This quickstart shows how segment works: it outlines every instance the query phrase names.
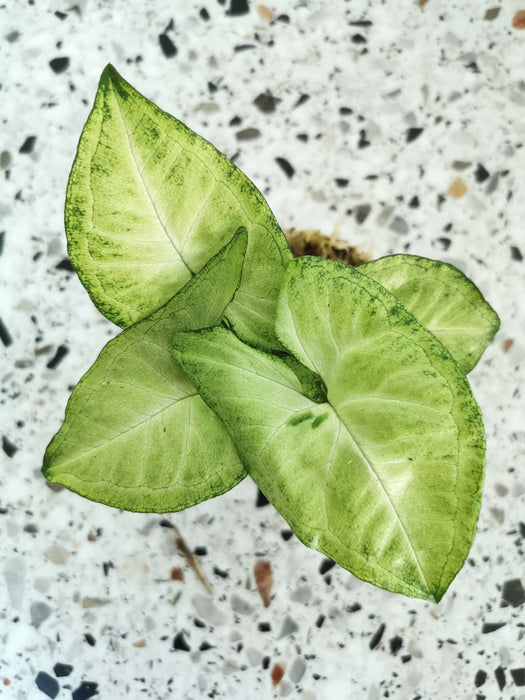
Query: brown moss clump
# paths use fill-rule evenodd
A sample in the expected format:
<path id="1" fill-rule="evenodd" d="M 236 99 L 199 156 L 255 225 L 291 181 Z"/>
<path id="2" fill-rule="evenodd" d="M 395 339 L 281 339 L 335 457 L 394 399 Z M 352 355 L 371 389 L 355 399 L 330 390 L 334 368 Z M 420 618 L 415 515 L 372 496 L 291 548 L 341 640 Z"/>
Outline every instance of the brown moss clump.
<path id="1" fill-rule="evenodd" d="M 351 266 L 356 266 L 362 263 L 369 261 L 371 257 L 370 253 L 366 252 L 359 246 L 351 246 L 344 240 L 337 237 L 337 230 L 330 236 L 326 236 L 317 230 L 297 230 L 293 228 L 283 230 L 295 258 L 306 255 L 311 255 L 341 262 Z"/>

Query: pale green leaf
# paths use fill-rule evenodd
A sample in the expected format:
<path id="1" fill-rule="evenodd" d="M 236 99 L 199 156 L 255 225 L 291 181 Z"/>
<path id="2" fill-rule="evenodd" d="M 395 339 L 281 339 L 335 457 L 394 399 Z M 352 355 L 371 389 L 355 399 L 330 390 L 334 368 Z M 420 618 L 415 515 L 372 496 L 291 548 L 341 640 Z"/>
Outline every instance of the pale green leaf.
<path id="1" fill-rule="evenodd" d="M 486 301 L 474 283 L 459 270 L 450 264 L 417 256 L 403 254 L 384 257 L 359 266 L 358 270 L 375 280 L 394 294 L 419 321 L 433 333 L 449 350 L 465 373 L 470 372 L 494 337 L 499 328 L 499 319 L 496 313 Z"/>
<path id="2" fill-rule="evenodd" d="M 108 343 L 92 367 L 79 382 L 68 403 L 65 422 L 48 447 L 44 460 L 43 473 L 49 481 L 61 484 L 87 498 L 126 510 L 153 512 L 177 511 L 229 490 L 246 475 L 232 441 L 216 414 L 204 403 L 171 355 L 171 341 L 175 330 L 196 329 L 212 325 L 219 321 L 238 288 L 247 241 L 246 231 L 242 230 L 195 276 L 164 306 L 151 316 L 128 329 Z"/>
<path id="3" fill-rule="evenodd" d="M 82 133 L 67 189 L 65 220 L 70 258 L 97 308 L 119 326 L 126 327 L 149 315 L 167 301 L 228 241 L 239 226 L 245 226 L 250 237 L 240 289 L 228 311 L 228 319 L 238 334 L 250 343 L 271 348 L 279 348 L 274 333 L 276 300 L 284 268 L 291 256 L 286 240 L 261 194 L 242 172 L 210 144 L 148 100 L 124 80 L 110 64 L 102 74 L 94 105 Z"/>
<path id="4" fill-rule="evenodd" d="M 303 395 L 300 380 L 282 360 L 248 347 L 223 328 L 175 335 L 175 356 L 208 405 L 222 418 L 250 475 L 304 543 L 319 550 L 361 578 L 392 591 L 438 601 L 462 565 L 473 541 L 480 504 L 484 463 L 484 432 L 480 412 L 464 375 L 446 349 L 385 288 L 351 268 L 325 260 L 303 257 L 289 264 L 284 280 L 277 313 L 277 331 L 282 342 L 300 361 L 323 379 L 328 393 L 326 403 L 316 403 Z"/>

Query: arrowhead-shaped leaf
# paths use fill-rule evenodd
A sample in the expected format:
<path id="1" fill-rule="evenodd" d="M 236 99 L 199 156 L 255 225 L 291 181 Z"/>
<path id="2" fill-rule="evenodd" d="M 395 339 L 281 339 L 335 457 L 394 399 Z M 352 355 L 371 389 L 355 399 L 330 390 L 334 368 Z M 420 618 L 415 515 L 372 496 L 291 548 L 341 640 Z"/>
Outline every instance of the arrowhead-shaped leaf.
<path id="1" fill-rule="evenodd" d="M 284 268 L 291 256 L 287 243 L 266 202 L 248 178 L 210 144 L 148 100 L 124 80 L 109 64 L 102 74 L 93 109 L 83 130 L 69 180 L 66 201 L 65 220 L 69 254 L 82 282 L 99 310 L 119 326 L 126 327 L 148 316 L 168 300 L 214 255 L 223 247 L 237 228 L 242 225 L 248 230 L 249 240 L 242 280 L 235 300 L 228 310 L 228 319 L 238 334 L 252 344 L 278 349 L 274 333 L 276 301 Z"/>
<path id="2" fill-rule="evenodd" d="M 246 475 L 232 441 L 218 417 L 202 400 L 170 354 L 174 330 L 196 329 L 212 325 L 219 321 L 238 288 L 247 241 L 246 231 L 240 231 L 226 247 L 222 250 L 165 305 L 151 316 L 128 329 L 108 343 L 94 364 L 77 385 L 67 406 L 65 422 L 48 447 L 44 460 L 43 473 L 50 482 L 61 484 L 87 498 L 116 507 L 133 511 L 158 512 L 177 511 L 229 490 Z"/>
<path id="3" fill-rule="evenodd" d="M 358 270 L 375 280 L 395 295 L 417 319 L 435 335 L 451 353 L 465 374 L 470 372 L 479 360 L 483 352 L 493 339 L 500 325 L 498 316 L 472 281 L 459 270 L 450 264 L 417 256 L 403 254 L 384 257 L 359 266 Z"/>
<path id="4" fill-rule="evenodd" d="M 438 601 L 463 564 L 473 540 L 480 504 L 484 463 L 484 431 L 480 412 L 466 379 L 449 352 L 387 290 L 358 271 L 330 261 L 302 257 L 289 264 L 284 280 L 277 313 L 277 331 L 281 341 L 301 362 L 323 379 L 328 394 L 325 403 L 315 403 L 304 395 L 298 377 L 281 359 L 250 348 L 222 327 L 193 333 L 178 333 L 175 338 L 175 357 L 209 406 L 222 418 L 250 475 L 304 543 L 318 549 L 361 578 L 392 591 Z"/>

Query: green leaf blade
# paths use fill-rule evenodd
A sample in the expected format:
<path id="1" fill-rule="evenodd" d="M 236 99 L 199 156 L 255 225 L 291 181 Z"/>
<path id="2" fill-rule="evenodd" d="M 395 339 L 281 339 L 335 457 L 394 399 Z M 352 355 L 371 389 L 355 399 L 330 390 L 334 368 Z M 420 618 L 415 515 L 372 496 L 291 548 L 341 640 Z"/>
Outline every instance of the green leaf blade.
<path id="1" fill-rule="evenodd" d="M 303 396 L 298 379 L 282 361 L 249 348 L 222 329 L 176 335 L 176 357 L 207 403 L 218 413 L 234 440 L 248 472 L 306 545 L 319 549 L 359 577 L 389 590 L 438 601 L 464 562 L 474 535 L 479 510 L 484 461 L 484 432 L 480 414 L 466 380 L 447 350 L 406 311 L 387 290 L 358 272 L 329 261 L 302 258 L 291 263 L 285 275 L 277 316 L 278 337 L 296 358 L 325 380 L 328 401 L 318 404 Z M 280 380 L 272 379 L 279 364 Z"/>
<path id="2" fill-rule="evenodd" d="M 229 161 L 210 144 L 134 90 L 110 65 L 102 74 L 93 109 L 83 130 L 68 184 L 65 218 L 69 254 L 82 282 L 99 310 L 119 326 L 126 327 L 148 316 L 169 299 L 224 246 L 239 226 L 247 227 L 249 240 L 244 274 L 238 296 L 228 312 L 231 322 L 248 342 L 278 348 L 273 329 L 277 296 L 283 271 L 291 255 L 283 235 L 265 201 L 252 183 Z"/>
<path id="3" fill-rule="evenodd" d="M 171 341 L 174 330 L 202 328 L 218 322 L 238 288 L 247 244 L 246 230 L 240 230 L 228 245 L 222 250 L 169 302 L 151 316 L 128 329 L 108 343 L 92 367 L 79 382 L 68 403 L 65 422 L 48 447 L 44 460 L 43 474 L 51 482 L 61 484 L 87 498 L 126 510 L 149 512 L 171 512 L 185 508 L 229 490 L 246 475 L 234 445 L 217 416 L 207 407 L 171 356 Z"/>
<path id="4" fill-rule="evenodd" d="M 486 301 L 477 287 L 461 271 L 449 264 L 417 256 L 401 254 L 381 258 L 359 266 L 358 270 L 378 282 L 396 296 L 407 309 L 447 347 L 465 373 L 470 372 L 478 362 L 485 349 L 492 341 L 501 324 L 496 313 Z"/>

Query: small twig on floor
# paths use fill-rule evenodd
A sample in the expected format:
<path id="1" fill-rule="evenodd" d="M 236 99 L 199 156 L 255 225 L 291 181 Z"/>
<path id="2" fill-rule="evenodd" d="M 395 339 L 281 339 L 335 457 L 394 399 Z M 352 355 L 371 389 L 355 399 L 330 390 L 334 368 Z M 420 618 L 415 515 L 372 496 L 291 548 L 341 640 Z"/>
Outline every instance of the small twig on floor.
<path id="1" fill-rule="evenodd" d="M 213 596 L 213 590 L 211 586 L 203 572 L 199 562 L 192 552 L 191 552 L 177 527 L 174 526 L 175 534 L 175 543 L 178 549 L 184 556 L 190 566 L 194 571 L 209 594 Z"/>

